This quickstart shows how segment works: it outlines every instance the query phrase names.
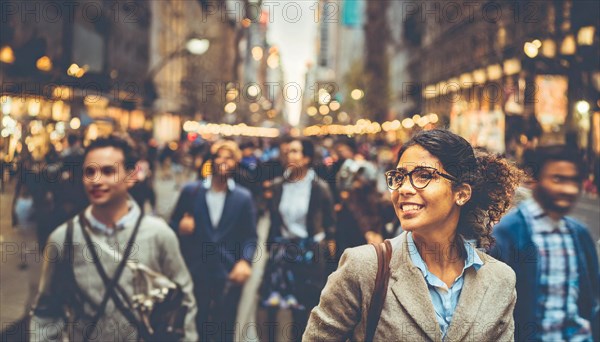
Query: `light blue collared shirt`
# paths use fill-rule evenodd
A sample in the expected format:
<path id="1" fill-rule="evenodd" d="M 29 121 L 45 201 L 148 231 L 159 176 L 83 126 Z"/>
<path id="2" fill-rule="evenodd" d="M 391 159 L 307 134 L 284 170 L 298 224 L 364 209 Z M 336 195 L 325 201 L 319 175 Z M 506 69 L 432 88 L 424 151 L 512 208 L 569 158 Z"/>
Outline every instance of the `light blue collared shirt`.
<path id="1" fill-rule="evenodd" d="M 130 198 L 128 202 L 129 209 L 128 213 L 123 216 L 119 221 L 115 223 L 114 229 L 109 227 L 94 217 L 92 213 L 92 208 L 91 204 L 85 211 L 84 214 L 86 218 L 90 223 L 91 227 L 95 230 L 102 233 L 107 236 L 115 235 L 116 231 L 124 229 L 125 225 L 137 219 L 141 213 L 140 209 L 134 201 Z"/>
<path id="2" fill-rule="evenodd" d="M 421 270 L 428 286 L 429 291 L 443 338 L 445 338 L 448 328 L 450 324 L 459 299 L 464 282 L 464 271 L 472 266 L 476 271 L 484 264 L 473 247 L 469 242 L 464 241 L 464 245 L 467 256 L 465 260 L 465 265 L 462 272 L 456 279 L 452 286 L 449 289 L 446 284 L 428 270 L 427 266 L 418 252 L 411 231 L 407 235 L 407 239 L 411 260 L 415 266 Z"/>

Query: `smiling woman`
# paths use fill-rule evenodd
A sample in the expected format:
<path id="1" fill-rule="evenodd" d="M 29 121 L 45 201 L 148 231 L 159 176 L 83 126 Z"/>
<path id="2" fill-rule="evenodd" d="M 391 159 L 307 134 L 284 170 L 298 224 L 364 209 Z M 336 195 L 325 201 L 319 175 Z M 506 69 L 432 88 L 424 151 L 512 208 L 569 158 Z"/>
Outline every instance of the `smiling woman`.
<path id="1" fill-rule="evenodd" d="M 463 340 L 468 336 L 476 340 L 512 340 L 514 331 L 513 311 L 516 300 L 514 272 L 508 267 L 476 249 L 466 240 L 475 240 L 483 247 L 490 242 L 491 227 L 509 207 L 511 197 L 522 176 L 522 172 L 500 157 L 482 153 L 477 154 L 469 143 L 461 137 L 445 130 L 432 130 L 419 133 L 401 148 L 396 169 L 384 173 L 394 206 L 404 232 L 389 243 L 392 248 L 388 286 L 374 294 L 376 279 L 380 277 L 377 254 L 372 246 L 363 246 L 345 250 L 337 271 L 330 276 L 318 306 L 312 311 L 304 340 L 321 340 L 325 338 L 335 340 Z M 369 313 L 377 317 L 377 312 L 368 310 L 373 297 L 382 298 L 382 311 L 373 326 Z"/>
<path id="2" fill-rule="evenodd" d="M 509 208 L 511 199 L 516 188 L 523 179 L 524 174 L 507 160 L 496 155 L 486 153 L 481 151 L 476 153 L 465 139 L 448 131 L 440 130 L 432 130 L 419 133 L 403 146 L 399 152 L 398 165 L 398 170 L 419 170 L 424 168 L 418 166 L 428 166 L 427 170 L 434 170 L 433 174 L 424 176 L 434 179 L 432 186 L 447 183 L 455 193 L 452 198 L 460 210 L 459 221 L 457 225 L 457 233 L 468 239 L 477 240 L 480 247 L 485 247 L 490 244 L 492 227 Z M 419 194 L 426 194 L 428 191 L 419 191 Z M 402 221 L 402 229 L 408 229 Z M 397 193 L 403 193 L 404 186 Z M 398 196 L 405 200 L 408 196 Z"/>

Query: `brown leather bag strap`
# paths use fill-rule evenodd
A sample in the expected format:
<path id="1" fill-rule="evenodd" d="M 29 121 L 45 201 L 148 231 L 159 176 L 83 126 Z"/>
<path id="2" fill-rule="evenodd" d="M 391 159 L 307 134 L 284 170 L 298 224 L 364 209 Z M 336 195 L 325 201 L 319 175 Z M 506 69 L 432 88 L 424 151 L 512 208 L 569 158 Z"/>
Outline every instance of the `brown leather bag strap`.
<path id="1" fill-rule="evenodd" d="M 373 292 L 369 306 L 367 317 L 367 321 L 365 341 L 373 341 L 375 333 L 382 311 L 386 296 L 390 273 L 390 267 L 389 267 L 392 254 L 392 248 L 390 240 L 386 240 L 382 243 L 378 244 L 372 244 L 375 248 L 378 261 L 378 267 Z"/>

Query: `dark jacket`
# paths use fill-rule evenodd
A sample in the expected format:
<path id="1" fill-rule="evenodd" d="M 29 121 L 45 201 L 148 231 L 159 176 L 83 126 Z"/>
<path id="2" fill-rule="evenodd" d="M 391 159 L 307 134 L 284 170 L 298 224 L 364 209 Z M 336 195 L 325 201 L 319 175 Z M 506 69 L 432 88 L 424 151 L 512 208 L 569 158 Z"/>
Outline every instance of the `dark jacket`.
<path id="1" fill-rule="evenodd" d="M 312 237 L 324 231 L 327 240 L 333 240 L 335 237 L 335 223 L 333 209 L 333 202 L 331 193 L 328 184 L 323 181 L 319 177 L 315 177 L 312 183 L 311 196 L 307 216 L 307 224 L 308 236 Z M 271 225 L 269 233 L 269 242 L 282 235 L 283 220 L 279 211 L 279 206 L 281 202 L 284 180 L 283 178 L 279 178 L 274 181 L 272 188 L 273 196 L 269 206 L 270 211 Z"/>
<path id="2" fill-rule="evenodd" d="M 206 198 L 207 191 L 200 180 L 185 185 L 178 200 L 170 221 L 170 226 L 178 232 L 179 223 L 186 212 L 193 212 L 195 227 L 193 235 L 180 237 L 182 253 L 192 275 L 196 281 L 209 277 L 219 279 L 226 279 L 236 262 L 242 259 L 252 262 L 257 244 L 257 237 L 256 226 L 257 222 L 256 211 L 250 191 L 240 185 L 236 184 L 233 190 L 227 190 L 226 198 L 222 215 L 218 227 L 213 227 L 210 218 Z"/>
<path id="3" fill-rule="evenodd" d="M 497 241 L 489 252 L 493 257 L 508 264 L 516 273 L 517 304 L 514 311 L 515 323 L 515 340 L 521 340 L 531 339 L 537 335 L 537 325 L 540 320 L 537 300 L 540 296 L 539 280 L 540 281 L 538 258 L 539 252 L 532 239 L 532 230 L 520 208 L 517 208 L 505 216 L 494 228 L 493 235 Z M 565 217 L 567 225 L 572 237 L 577 255 L 579 282 L 578 312 L 581 317 L 589 321 L 592 326 L 594 340 L 600 340 L 600 299 L 600 274 L 597 255 L 593 240 L 585 226 L 571 218 Z"/>

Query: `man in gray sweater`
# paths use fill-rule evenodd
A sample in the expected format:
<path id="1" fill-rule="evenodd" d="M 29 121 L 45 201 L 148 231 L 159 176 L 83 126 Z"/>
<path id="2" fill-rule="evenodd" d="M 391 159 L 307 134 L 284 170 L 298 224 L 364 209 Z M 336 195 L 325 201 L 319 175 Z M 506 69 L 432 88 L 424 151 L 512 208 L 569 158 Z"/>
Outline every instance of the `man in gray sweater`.
<path id="1" fill-rule="evenodd" d="M 77 217 L 59 227 L 51 234 L 44 255 L 44 264 L 37 303 L 34 309 L 30 327 L 31 341 L 61 341 L 66 337 L 72 341 L 134 341 L 145 337 L 139 328 L 144 326 L 138 312 L 132 306 L 135 297 L 147 291 L 144 273 L 138 271 L 140 266 L 162 274 L 181 287 L 183 294 L 182 305 L 188 307 L 184 322 L 184 341 L 198 340 L 195 322 L 197 308 L 193 294 L 193 284 L 180 252 L 177 237 L 162 219 L 145 215 L 127 191 L 135 184 L 137 161 L 133 147 L 126 140 L 119 137 L 111 136 L 96 140 L 86 149 L 83 167 L 83 174 L 85 189 L 91 205 Z M 115 277 L 119 279 L 113 291 L 107 291 Z M 127 267 L 120 265 L 123 257 L 128 258 Z M 65 240 L 72 241 L 72 247 L 65 247 Z"/>

